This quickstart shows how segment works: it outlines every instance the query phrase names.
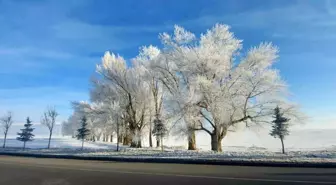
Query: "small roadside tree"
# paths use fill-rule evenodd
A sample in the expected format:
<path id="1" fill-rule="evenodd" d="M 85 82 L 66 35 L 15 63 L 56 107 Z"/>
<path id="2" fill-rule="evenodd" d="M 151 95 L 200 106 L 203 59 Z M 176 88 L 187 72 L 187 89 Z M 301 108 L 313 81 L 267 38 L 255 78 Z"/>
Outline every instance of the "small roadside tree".
<path id="1" fill-rule="evenodd" d="M 77 138 L 78 140 L 82 140 L 82 145 L 81 150 L 83 150 L 84 142 L 84 141 L 86 138 L 90 133 L 89 134 L 90 130 L 86 127 L 88 126 L 86 116 L 83 116 L 81 120 L 81 128 L 80 128 L 76 131 L 78 132 L 77 134 Z"/>
<path id="2" fill-rule="evenodd" d="M 49 137 L 48 146 L 48 150 L 50 147 L 50 143 L 53 131 L 54 126 L 56 122 L 56 118 L 58 115 L 58 114 L 55 108 L 53 107 L 48 107 L 46 111 L 44 113 L 41 119 L 41 124 L 47 127 L 49 131 Z"/>
<path id="3" fill-rule="evenodd" d="M 1 125 L 3 129 L 4 135 L 4 139 L 3 148 L 7 147 L 6 146 L 6 142 L 7 136 L 9 129 L 11 126 L 13 122 L 12 115 L 12 114 L 13 113 L 9 112 L 4 116 L 2 117 L 0 121 L 1 121 Z"/>
<path id="4" fill-rule="evenodd" d="M 283 114 L 278 106 L 274 109 L 274 118 L 275 118 L 272 122 L 272 129 L 270 133 L 270 135 L 274 137 L 275 138 L 279 138 L 281 141 L 282 147 L 282 151 L 283 155 L 285 153 L 284 142 L 285 136 L 289 135 L 289 129 L 288 131 L 289 125 L 287 122 L 291 119 L 289 119 L 283 116 Z"/>
<path id="5" fill-rule="evenodd" d="M 158 138 L 160 138 L 161 144 L 161 149 L 163 152 L 163 137 L 165 137 L 166 136 L 168 132 L 167 133 L 167 129 L 166 127 L 160 119 L 155 119 L 154 122 L 154 128 L 152 133 Z"/>
<path id="6" fill-rule="evenodd" d="M 26 122 L 26 124 L 24 124 L 25 129 L 21 129 L 21 131 L 22 132 L 18 133 L 19 137 L 17 137 L 17 140 L 24 142 L 23 149 L 24 150 L 26 146 L 26 142 L 28 141 L 32 141 L 34 136 L 34 134 L 32 134 L 32 133 L 34 129 L 35 128 L 31 128 L 32 124 L 31 124 L 32 122 L 29 117 L 27 117 Z"/>

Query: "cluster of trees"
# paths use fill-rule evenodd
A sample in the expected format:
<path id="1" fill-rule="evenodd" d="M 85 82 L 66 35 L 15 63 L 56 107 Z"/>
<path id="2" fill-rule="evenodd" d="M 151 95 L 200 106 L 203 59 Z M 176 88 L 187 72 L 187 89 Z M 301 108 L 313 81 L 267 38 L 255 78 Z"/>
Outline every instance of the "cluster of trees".
<path id="1" fill-rule="evenodd" d="M 278 48 L 270 43 L 263 43 L 248 50 L 243 50 L 242 40 L 237 39 L 228 25 L 217 24 L 198 37 L 194 34 L 179 26 L 175 26 L 173 34 L 163 33 L 159 35 L 163 47 L 147 46 L 141 47 L 138 55 L 129 61 L 117 54 L 106 52 L 102 58 L 102 62 L 96 68 L 96 74 L 92 80 L 92 87 L 90 91 L 90 101 L 72 102 L 74 111 L 67 121 L 63 123 L 63 134 L 75 136 L 84 115 L 87 119 L 90 132 L 86 139 L 94 141 L 102 138 L 106 141 L 117 135 L 117 142 L 134 147 L 142 147 L 142 137 L 148 134 L 150 146 L 153 146 L 152 136 L 156 136 L 157 146 L 161 144 L 164 137 L 171 135 L 186 135 L 189 150 L 196 150 L 196 132 L 206 132 L 211 138 L 211 150 L 216 151 L 222 151 L 221 143 L 229 131 L 233 131 L 240 125 L 247 126 L 272 123 L 272 116 L 277 105 L 282 108 L 282 115 L 288 117 L 294 123 L 300 120 L 299 112 L 296 105 L 288 101 L 286 83 L 281 79 L 279 71 L 272 66 L 278 59 Z"/>
<path id="2" fill-rule="evenodd" d="M 24 129 L 21 129 L 21 132 L 17 133 L 18 137 L 16 139 L 23 142 L 24 143 L 23 148 L 24 150 L 26 145 L 26 142 L 31 141 L 32 141 L 34 136 L 32 133 L 34 129 L 35 128 L 31 128 L 32 125 L 29 117 L 27 117 L 26 122 L 24 125 Z M 7 147 L 6 146 L 7 135 L 9 130 L 13 123 L 13 116 L 11 112 L 8 112 L 7 114 L 3 116 L 0 120 L 1 125 L 4 135 L 3 148 Z"/>
<path id="3" fill-rule="evenodd" d="M 52 135 L 58 114 L 55 108 L 53 107 L 48 107 L 41 118 L 40 123 L 48 128 L 49 134 L 48 146 L 47 147 L 49 150 L 52 136 Z M 30 127 L 32 126 L 31 122 L 32 122 L 28 116 L 24 125 L 25 128 L 20 130 L 22 131 L 18 133 L 16 133 L 20 136 L 16 139 L 25 143 L 23 147 L 24 149 L 27 141 L 32 141 L 32 140 L 34 136 L 32 133 L 34 129 Z M 7 135 L 9 130 L 13 123 L 13 117 L 12 112 L 8 112 L 7 114 L 3 116 L 0 120 L 0 122 L 4 135 L 4 137 L 3 148 L 7 147 L 6 146 Z"/>

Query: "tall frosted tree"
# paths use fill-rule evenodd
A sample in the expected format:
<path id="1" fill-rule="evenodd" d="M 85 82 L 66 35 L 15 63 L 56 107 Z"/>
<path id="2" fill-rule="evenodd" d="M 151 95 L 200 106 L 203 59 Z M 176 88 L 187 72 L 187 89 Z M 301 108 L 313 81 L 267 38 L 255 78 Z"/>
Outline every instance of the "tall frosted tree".
<path id="1" fill-rule="evenodd" d="M 32 126 L 32 122 L 29 117 L 27 117 L 26 122 L 26 124 L 24 124 L 24 129 L 21 129 L 21 132 L 19 133 L 18 134 L 17 140 L 21 141 L 25 144 L 23 146 L 23 150 L 24 150 L 26 146 L 26 142 L 31 141 L 33 140 L 34 134 L 32 134 L 32 133 L 34 129 L 35 128 L 31 128 Z"/>
<path id="2" fill-rule="evenodd" d="M 80 127 L 77 131 L 77 139 L 82 140 L 82 146 L 81 148 L 83 151 L 84 141 L 90 133 L 90 130 L 86 127 L 88 127 L 87 120 L 86 116 L 83 116 L 81 120 L 81 129 Z"/>
<path id="3" fill-rule="evenodd" d="M 152 95 L 150 99 L 151 106 L 149 108 L 149 144 L 151 148 L 153 146 L 152 139 L 152 124 L 153 126 L 152 120 L 156 120 L 157 121 L 162 122 L 163 104 L 163 97 L 164 99 L 163 93 L 164 91 L 163 86 L 159 78 L 157 77 L 161 76 L 156 71 L 152 69 L 152 66 L 156 64 L 158 61 L 160 53 L 160 50 L 156 47 L 155 47 L 151 45 L 149 46 L 144 46 L 140 48 L 140 50 L 139 55 L 133 60 L 136 62 L 141 63 L 144 67 L 145 71 L 144 76 L 144 80 L 146 80 L 149 85 L 150 90 Z M 160 137 L 156 137 L 156 142 L 158 148 L 160 145 Z"/>
<path id="4" fill-rule="evenodd" d="M 289 126 L 288 121 L 290 121 L 291 120 L 283 116 L 283 114 L 278 106 L 274 109 L 274 119 L 272 122 L 272 129 L 270 133 L 270 135 L 274 137 L 275 138 L 279 138 L 281 141 L 282 147 L 282 151 L 283 155 L 285 153 L 284 140 L 287 135 L 289 135 Z"/>
<path id="5" fill-rule="evenodd" d="M 194 132 L 199 130 L 208 133 L 211 138 L 211 149 L 215 151 L 222 151 L 222 141 L 229 131 L 234 129 L 239 125 L 244 124 L 248 125 L 255 124 L 269 123 L 272 115 L 274 106 L 287 104 L 286 99 L 286 84 L 281 79 L 279 71 L 272 66 L 278 59 L 278 48 L 270 43 L 263 43 L 244 52 L 242 41 L 235 37 L 234 33 L 230 31 L 230 26 L 223 24 L 217 24 L 209 29 L 199 37 L 181 27 L 176 26 L 173 34 L 164 33 L 160 35 L 161 40 L 164 46 L 161 53 L 161 61 L 154 70 L 157 70 L 161 80 L 172 96 L 170 106 L 176 106 L 177 114 L 183 117 L 184 128 L 188 131 L 189 141 L 193 140 Z"/>
<path id="6" fill-rule="evenodd" d="M 99 75 L 97 82 L 97 90 L 95 94 L 99 93 L 100 95 L 94 99 L 99 102 L 107 102 L 113 99 L 118 100 L 123 113 L 123 120 L 127 123 L 127 129 L 129 129 L 129 133 L 124 140 L 131 141 L 124 144 L 130 144 L 131 147 L 141 148 L 141 141 L 143 129 L 147 124 L 149 103 L 150 85 L 143 79 L 145 72 L 144 66 L 139 63 L 134 61 L 132 67 L 127 67 L 126 61 L 123 57 L 107 51 L 102 59 L 102 63 L 98 65 L 96 70 Z"/>

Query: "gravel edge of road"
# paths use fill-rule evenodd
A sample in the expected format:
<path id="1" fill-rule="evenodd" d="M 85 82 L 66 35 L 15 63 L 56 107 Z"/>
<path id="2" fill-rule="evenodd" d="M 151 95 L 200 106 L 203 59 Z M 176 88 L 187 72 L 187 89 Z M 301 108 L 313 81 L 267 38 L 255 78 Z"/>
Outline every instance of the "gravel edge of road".
<path id="1" fill-rule="evenodd" d="M 13 152 L 0 152 L 0 156 L 8 156 L 25 157 L 44 158 L 67 159 L 84 160 L 103 161 L 126 162 L 152 163 L 188 164 L 209 165 L 222 165 L 245 166 L 251 166 L 284 167 L 295 167 L 318 168 L 336 168 L 336 163 L 330 162 L 307 162 L 285 161 L 261 161 L 250 159 L 252 160 L 241 160 L 219 159 L 205 159 L 179 158 L 181 159 L 175 158 L 156 158 L 152 157 L 146 158 L 131 158 L 111 156 L 112 157 L 90 156 L 63 155 L 39 154 L 33 154 Z"/>

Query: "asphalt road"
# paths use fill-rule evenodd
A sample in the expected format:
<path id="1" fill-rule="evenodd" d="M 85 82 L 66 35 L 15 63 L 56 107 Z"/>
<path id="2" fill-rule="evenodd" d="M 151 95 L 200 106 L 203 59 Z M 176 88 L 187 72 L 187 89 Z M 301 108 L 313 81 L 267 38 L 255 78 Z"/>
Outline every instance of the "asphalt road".
<path id="1" fill-rule="evenodd" d="M 222 184 L 229 185 L 256 185 L 305 184 L 336 184 L 336 169 L 295 168 L 263 167 L 218 166 L 200 165 L 166 164 L 136 163 L 105 162 L 99 161 L 68 160 L 58 159 L 46 159 L 0 156 L 0 184 L 3 185 L 95 185 L 118 185 L 129 184 L 166 185 L 170 184 L 177 185 L 181 184 L 200 185 L 218 185 Z"/>

